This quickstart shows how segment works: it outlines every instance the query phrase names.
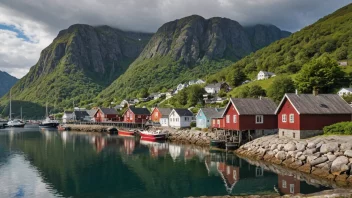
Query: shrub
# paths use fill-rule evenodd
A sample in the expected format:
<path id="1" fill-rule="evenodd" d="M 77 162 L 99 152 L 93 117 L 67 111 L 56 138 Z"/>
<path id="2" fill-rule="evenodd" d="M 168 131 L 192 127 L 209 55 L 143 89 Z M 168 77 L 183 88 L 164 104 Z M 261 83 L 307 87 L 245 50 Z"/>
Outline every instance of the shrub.
<path id="1" fill-rule="evenodd" d="M 348 135 L 352 135 L 352 122 L 339 122 L 341 123 L 332 124 L 334 125 L 327 126 L 323 128 L 324 134 L 329 135 L 335 134 L 337 135 L 341 134 Z"/>
<path id="2" fill-rule="evenodd" d="M 190 127 L 196 127 L 196 123 L 195 122 L 191 122 L 190 125 Z"/>
<path id="3" fill-rule="evenodd" d="M 205 128 L 201 130 L 204 132 L 208 132 L 208 128 Z"/>

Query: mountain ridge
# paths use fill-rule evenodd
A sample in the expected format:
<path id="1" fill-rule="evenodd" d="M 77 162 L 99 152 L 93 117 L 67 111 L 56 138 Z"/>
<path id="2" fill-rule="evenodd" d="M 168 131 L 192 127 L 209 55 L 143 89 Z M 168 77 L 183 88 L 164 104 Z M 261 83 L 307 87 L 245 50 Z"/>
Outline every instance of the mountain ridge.
<path id="1" fill-rule="evenodd" d="M 0 69 L 0 97 L 1 97 L 7 93 L 11 88 L 18 80 L 17 78 L 7 73 L 8 72 L 2 71 Z"/>

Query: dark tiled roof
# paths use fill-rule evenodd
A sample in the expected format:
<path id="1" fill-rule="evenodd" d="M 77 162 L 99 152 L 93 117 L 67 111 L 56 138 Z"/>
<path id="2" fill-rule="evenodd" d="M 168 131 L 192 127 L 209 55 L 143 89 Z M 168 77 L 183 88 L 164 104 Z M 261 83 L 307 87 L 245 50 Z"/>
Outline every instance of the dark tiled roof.
<path id="1" fill-rule="evenodd" d="M 214 83 L 206 85 L 206 88 L 221 88 L 221 87 L 223 83 L 219 82 L 220 83 Z"/>
<path id="2" fill-rule="evenodd" d="M 231 98 L 231 100 L 239 114 L 242 115 L 275 115 L 275 111 L 277 107 L 277 106 L 271 99 L 265 98 L 258 99 L 256 98 Z"/>
<path id="3" fill-rule="evenodd" d="M 222 114 L 224 110 L 224 108 L 201 108 L 202 111 L 207 118 L 221 118 Z"/>
<path id="4" fill-rule="evenodd" d="M 343 88 L 340 90 L 344 89 L 348 91 L 352 92 L 352 88 Z"/>
<path id="5" fill-rule="evenodd" d="M 140 108 L 130 107 L 130 110 L 136 115 L 150 115 L 150 111 L 146 108 Z"/>
<path id="6" fill-rule="evenodd" d="M 89 115 L 86 110 L 82 111 L 75 111 L 73 112 L 75 116 L 75 119 L 78 120 L 83 120 L 86 116 L 90 116 Z"/>
<path id="7" fill-rule="evenodd" d="M 108 115 L 114 115 L 118 114 L 116 110 L 112 108 L 99 108 L 102 112 L 103 114 Z"/>
<path id="8" fill-rule="evenodd" d="M 165 118 L 168 117 L 172 110 L 172 108 L 157 108 L 161 114 L 163 118 L 164 116 Z"/>
<path id="9" fill-rule="evenodd" d="M 93 109 L 91 110 L 87 110 L 87 112 L 89 115 L 89 116 L 93 117 L 97 111 L 97 109 Z"/>
<path id="10" fill-rule="evenodd" d="M 68 114 L 72 114 L 74 112 L 72 111 L 64 111 L 64 113 Z"/>
<path id="11" fill-rule="evenodd" d="M 187 109 L 174 109 L 179 116 L 193 116 L 193 113 Z"/>
<path id="12" fill-rule="evenodd" d="M 315 96 L 316 95 L 310 94 L 299 94 L 289 93 L 291 94 L 286 94 L 285 96 L 291 103 L 300 114 L 352 114 L 352 108 L 346 101 L 336 94 L 319 94 Z M 284 98 L 282 102 L 281 100 L 280 107 L 283 102 L 285 98 Z M 278 112 L 278 108 L 276 112 Z"/>

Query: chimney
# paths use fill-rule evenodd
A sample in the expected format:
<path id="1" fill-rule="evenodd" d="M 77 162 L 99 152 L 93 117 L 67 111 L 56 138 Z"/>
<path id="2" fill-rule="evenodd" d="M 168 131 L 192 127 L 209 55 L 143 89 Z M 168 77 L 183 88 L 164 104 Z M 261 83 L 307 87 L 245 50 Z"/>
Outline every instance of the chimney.
<path id="1" fill-rule="evenodd" d="M 297 96 L 298 94 L 298 90 L 296 88 L 295 93 Z"/>
<path id="2" fill-rule="evenodd" d="M 316 96 L 318 95 L 318 88 L 317 90 L 314 86 L 313 91 L 313 95 Z"/>

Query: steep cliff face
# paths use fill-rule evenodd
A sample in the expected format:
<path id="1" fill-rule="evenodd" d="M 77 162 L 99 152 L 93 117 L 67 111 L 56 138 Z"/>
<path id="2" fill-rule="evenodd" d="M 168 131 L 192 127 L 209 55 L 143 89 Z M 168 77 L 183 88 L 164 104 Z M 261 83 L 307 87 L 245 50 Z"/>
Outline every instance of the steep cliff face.
<path id="1" fill-rule="evenodd" d="M 12 76 L 5 72 L 1 71 L 0 72 L 0 97 L 7 93 L 10 89 L 18 80 L 18 79 Z"/>
<path id="2" fill-rule="evenodd" d="M 169 88 L 184 81 L 198 78 L 214 73 L 238 60 L 265 45 L 269 44 L 274 41 L 280 39 L 284 36 L 280 30 L 274 26 L 260 28 L 260 25 L 256 28 L 248 30 L 241 26 L 238 22 L 225 18 L 214 17 L 216 18 L 205 19 L 200 16 L 194 15 L 167 23 L 161 26 L 151 39 L 139 57 L 129 68 L 125 73 L 100 94 L 101 98 L 124 97 L 135 96 L 140 88 L 148 88 L 151 92 L 160 90 L 162 88 Z"/>
<path id="3" fill-rule="evenodd" d="M 14 87 L 12 91 L 14 100 L 37 102 L 42 105 L 47 101 L 60 107 L 72 106 L 72 100 L 80 101 L 92 98 L 119 76 L 127 70 L 129 64 L 133 62 L 138 56 L 153 34 L 144 33 L 126 32 L 106 26 L 93 27 L 88 25 L 77 24 L 71 26 L 67 29 L 61 31 L 51 44 L 41 52 L 40 58 L 37 63 L 30 69 L 29 73 L 20 80 Z M 0 105 L 4 105 L 3 100 Z"/>

